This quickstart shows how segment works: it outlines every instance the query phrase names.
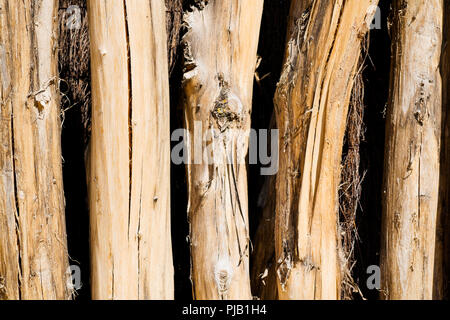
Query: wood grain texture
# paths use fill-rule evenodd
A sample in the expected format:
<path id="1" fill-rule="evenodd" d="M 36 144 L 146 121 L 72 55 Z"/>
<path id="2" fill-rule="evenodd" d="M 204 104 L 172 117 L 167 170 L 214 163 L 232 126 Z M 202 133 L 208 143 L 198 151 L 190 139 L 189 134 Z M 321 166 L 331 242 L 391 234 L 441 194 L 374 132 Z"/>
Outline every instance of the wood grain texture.
<path id="1" fill-rule="evenodd" d="M 439 183 L 439 159 L 441 132 L 441 78 L 439 70 L 441 52 L 443 5 L 443 0 L 419 1 L 396 0 L 393 7 L 392 46 L 393 57 L 391 71 L 390 100 L 387 116 L 384 179 L 381 255 L 382 289 L 381 297 L 387 299 L 432 299 L 433 277 Z"/>
<path id="2" fill-rule="evenodd" d="M 263 4 L 262 0 L 211 0 L 197 2 L 197 6 L 185 14 L 185 23 L 188 29 L 182 40 L 184 44 L 184 77 L 183 81 L 185 122 L 188 131 L 187 144 L 188 155 L 187 176 L 189 195 L 189 210 L 193 292 L 196 299 L 251 299 L 249 269 L 248 199 L 246 164 L 242 161 L 248 153 L 248 133 L 252 101 L 253 79 L 256 63 L 257 49 Z M 206 150 L 210 150 L 215 159 L 208 165 Z M 208 129 L 216 129 L 216 134 L 208 135 Z"/>
<path id="3" fill-rule="evenodd" d="M 307 1 L 292 1 L 284 67 L 274 100 L 278 127 L 280 131 L 279 160 L 279 172 L 277 176 L 276 199 L 275 243 L 278 282 L 279 299 L 340 299 L 341 271 L 338 225 L 338 193 L 343 142 L 350 97 L 360 56 L 362 42 L 375 12 L 377 1 L 365 0 L 336 1 L 311 0 Z"/>
<path id="4" fill-rule="evenodd" d="M 0 299 L 68 299 L 72 296 L 69 286 L 68 259 L 64 211 L 65 204 L 62 177 L 60 102 L 58 89 L 57 52 L 58 25 L 57 16 L 58 2 L 54 0 L 10 1 L 0 0 L 0 7 L 0 160 Z"/>
<path id="5" fill-rule="evenodd" d="M 169 97 L 164 0 L 144 1 L 138 0 L 110 1 L 90 0 L 88 4 L 91 44 L 92 94 L 92 130 L 89 173 L 89 185 L 91 225 L 92 295 L 94 299 L 174 299 L 172 254 L 170 228 L 170 150 Z"/>

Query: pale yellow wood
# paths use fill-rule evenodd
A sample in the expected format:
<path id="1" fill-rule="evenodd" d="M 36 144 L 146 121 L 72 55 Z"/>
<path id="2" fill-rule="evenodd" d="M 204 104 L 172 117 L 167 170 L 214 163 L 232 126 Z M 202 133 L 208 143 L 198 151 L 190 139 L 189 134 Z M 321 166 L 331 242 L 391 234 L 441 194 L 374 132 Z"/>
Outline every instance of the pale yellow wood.
<path id="1" fill-rule="evenodd" d="M 89 184 L 91 227 L 92 293 L 94 299 L 173 299 L 174 295 L 170 224 L 170 155 L 169 94 L 164 0 L 146 1 L 137 0 L 115 1 L 90 0 L 88 8 L 90 25 L 92 70 L 92 132 L 90 152 Z"/>
<path id="2" fill-rule="evenodd" d="M 250 115 L 252 102 L 253 77 L 255 69 L 263 0 L 211 0 L 197 2 L 197 7 L 185 14 L 185 22 L 188 30 L 183 39 L 184 47 L 185 69 L 183 82 L 184 96 L 185 123 L 188 130 L 188 158 L 187 175 L 189 194 L 190 241 L 191 245 L 193 291 L 195 299 L 251 299 L 248 256 L 249 252 L 247 177 L 246 166 L 243 161 L 248 151 L 248 133 L 244 132 L 250 128 Z M 211 127 L 220 131 L 207 143 L 201 139 Z M 215 161 L 209 165 L 206 160 L 206 150 L 212 150 Z M 237 129 L 245 130 L 240 132 L 232 131 Z"/>
<path id="3" fill-rule="evenodd" d="M 361 45 L 375 12 L 377 0 L 315 0 L 301 1 L 292 1 L 284 68 L 274 99 L 278 127 L 280 131 L 279 160 L 279 171 L 276 184 L 276 205 L 275 246 L 278 280 L 278 293 L 280 299 L 340 299 L 341 265 L 339 250 L 338 215 L 338 194 L 342 149 L 350 97 L 361 51 Z"/>
<path id="4" fill-rule="evenodd" d="M 383 214 L 381 251 L 382 299 L 432 299 L 433 276 L 439 181 L 439 160 L 441 128 L 441 78 L 439 70 L 442 36 L 443 0 L 408 1 L 394 1 L 393 23 L 391 31 L 393 45 L 392 50 L 393 59 L 391 73 L 390 101 L 387 113 L 385 161 L 383 196 Z"/>
<path id="5" fill-rule="evenodd" d="M 0 299 L 68 299 L 72 296 L 69 286 L 68 259 L 64 212 L 65 206 L 62 177 L 60 102 L 58 89 L 57 48 L 58 31 L 57 18 L 58 1 L 52 0 L 10 1 L 0 0 L 0 179 Z"/>

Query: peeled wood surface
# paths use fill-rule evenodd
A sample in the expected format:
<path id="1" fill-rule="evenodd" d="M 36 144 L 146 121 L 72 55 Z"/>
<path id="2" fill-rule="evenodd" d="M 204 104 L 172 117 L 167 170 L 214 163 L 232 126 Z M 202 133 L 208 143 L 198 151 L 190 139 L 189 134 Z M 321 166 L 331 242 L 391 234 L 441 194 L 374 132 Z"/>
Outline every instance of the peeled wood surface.
<path id="1" fill-rule="evenodd" d="M 338 213 L 338 193 L 342 148 L 350 97 L 359 60 L 362 42 L 375 12 L 376 0 L 308 0 L 310 1 L 292 1 L 284 69 L 274 99 L 280 138 L 280 165 L 277 177 L 275 244 L 279 294 L 279 299 L 340 299 L 341 265 L 339 254 Z"/>
<path id="2" fill-rule="evenodd" d="M 114 1 L 89 0 L 88 5 L 91 45 L 92 93 L 93 102 L 89 192 L 90 198 L 91 232 L 92 294 L 94 299 L 174 299 L 173 268 L 170 229 L 170 155 L 169 94 L 164 0 L 148 1 L 136 0 Z"/>
<path id="3" fill-rule="evenodd" d="M 393 27 L 391 31 L 393 39 L 393 58 L 391 72 L 390 102 L 387 116 L 385 164 L 383 198 L 382 243 L 381 254 L 382 290 L 381 297 L 387 299 L 432 299 L 435 240 L 439 182 L 439 158 L 441 127 L 441 78 L 439 70 L 442 34 L 443 0 L 428 0 L 426 1 L 395 1 Z"/>
<path id="4" fill-rule="evenodd" d="M 249 251 L 247 178 L 246 165 L 237 159 L 245 159 L 248 149 L 248 134 L 234 133 L 230 129 L 250 129 L 250 116 L 252 101 L 253 78 L 256 62 L 256 55 L 263 4 L 262 0 L 211 0 L 198 2 L 198 7 L 186 13 L 185 18 L 188 30 L 183 39 L 184 46 L 185 69 L 183 82 L 185 119 L 186 127 L 189 131 L 188 146 L 190 163 L 187 167 L 191 251 L 193 292 L 196 299 L 251 299 L 248 255 Z M 216 162 L 208 166 L 204 158 L 202 164 L 194 164 L 195 157 L 202 156 L 202 151 L 198 151 L 199 145 L 206 149 L 207 143 L 201 142 L 195 147 L 195 138 L 194 125 L 197 120 L 198 141 L 209 128 L 221 129 L 208 146 L 213 152 Z M 227 142 L 230 149 L 222 147 Z M 232 164 L 227 164 L 228 159 L 232 159 Z M 198 123 L 203 124 L 200 130 Z"/>
<path id="5" fill-rule="evenodd" d="M 58 1 L 52 0 L 10 1 L 0 0 L 0 191 L 0 299 L 67 299 L 71 297 L 71 291 L 68 287 L 69 274 L 67 274 L 68 262 L 64 210 L 64 199 L 62 177 L 62 163 L 60 139 L 61 131 L 57 66 L 57 15 Z"/>

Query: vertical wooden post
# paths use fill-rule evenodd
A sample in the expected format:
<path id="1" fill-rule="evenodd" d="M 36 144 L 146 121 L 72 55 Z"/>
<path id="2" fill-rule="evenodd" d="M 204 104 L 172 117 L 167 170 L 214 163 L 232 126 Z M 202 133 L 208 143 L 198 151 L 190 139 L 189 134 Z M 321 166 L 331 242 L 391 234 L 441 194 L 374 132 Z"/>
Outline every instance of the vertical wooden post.
<path id="1" fill-rule="evenodd" d="M 170 221 L 170 146 L 169 97 L 165 13 L 164 0 L 147 1 L 135 0 L 113 1 L 90 0 L 88 4 L 91 44 L 92 96 L 92 126 L 89 192 L 90 196 L 91 228 L 92 294 L 94 299 L 172 299 L 174 295 Z"/>
<path id="2" fill-rule="evenodd" d="M 367 0 L 334 1 L 322 0 L 292 1 L 284 68 L 274 100 L 280 137 L 279 151 L 280 165 L 276 185 L 276 205 L 275 246 L 278 280 L 279 299 L 340 299 L 341 264 L 339 252 L 338 211 L 338 193 L 343 142 L 350 97 L 358 67 L 362 43 L 375 12 L 377 1 Z"/>
<path id="3" fill-rule="evenodd" d="M 263 0 L 204 0 L 197 2 L 197 6 L 184 15 L 188 30 L 182 41 L 185 47 L 184 79 L 183 84 L 186 128 L 189 132 L 187 139 L 188 147 L 188 156 L 187 175 L 189 194 L 189 216 L 191 227 L 190 237 L 191 245 L 193 290 L 195 299 L 251 299 L 248 256 L 249 251 L 247 177 L 245 158 L 247 154 L 252 100 L 253 78 L 256 64 L 258 39 L 263 7 Z M 208 160 L 208 154 L 214 158 Z"/>
<path id="4" fill-rule="evenodd" d="M 439 159 L 441 132 L 441 77 L 439 71 L 442 35 L 443 0 L 422 1 L 396 0 L 394 4 L 394 17 L 392 31 L 392 58 L 390 100 L 387 116 L 384 178 L 381 258 L 382 298 L 389 299 L 432 299 L 435 241 L 439 183 Z"/>
<path id="5" fill-rule="evenodd" d="M 58 1 L 52 0 L 10 1 L 0 0 L 0 236 L 0 299 L 70 299 L 71 293 L 68 282 L 70 275 L 69 271 L 64 211 L 64 198 L 62 176 L 62 163 L 60 139 L 61 134 L 59 85 L 57 62 L 58 21 L 57 17 Z"/>

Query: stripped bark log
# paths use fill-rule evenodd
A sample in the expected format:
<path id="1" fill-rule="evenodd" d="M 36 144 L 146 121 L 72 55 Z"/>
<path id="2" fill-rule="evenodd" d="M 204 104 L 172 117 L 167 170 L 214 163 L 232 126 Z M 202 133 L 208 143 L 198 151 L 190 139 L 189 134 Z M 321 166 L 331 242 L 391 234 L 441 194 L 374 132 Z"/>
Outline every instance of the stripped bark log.
<path id="1" fill-rule="evenodd" d="M 390 96 L 390 103 L 387 116 L 384 182 L 381 254 L 382 298 L 389 299 L 432 299 L 436 223 L 439 183 L 439 158 L 441 127 L 441 78 L 439 70 L 442 34 L 443 0 L 418 1 L 396 0 L 394 4 L 392 35 L 393 39 Z"/>
<path id="2" fill-rule="evenodd" d="M 248 258 L 249 250 L 247 185 L 246 165 L 244 161 L 248 148 L 248 131 L 250 127 L 250 120 L 253 80 L 256 63 L 256 55 L 263 4 L 262 0 L 211 0 L 197 2 L 197 6 L 185 14 L 185 23 L 188 29 L 182 40 L 184 44 L 184 74 L 183 85 L 185 100 L 185 121 L 188 132 L 187 143 L 188 156 L 187 175 L 189 194 L 188 210 L 191 227 L 190 237 L 191 245 L 193 291 L 195 299 L 251 299 Z M 211 134 L 210 129 L 216 132 Z"/>
<path id="3" fill-rule="evenodd" d="M 0 299 L 69 299 L 72 293 L 69 286 L 68 259 L 64 211 L 64 198 L 62 177 L 60 102 L 58 87 L 57 53 L 58 25 L 57 13 L 58 5 L 57 0 L 8 1 L 0 0 L 0 138 Z"/>
<path id="4" fill-rule="evenodd" d="M 356 73 L 361 50 L 361 45 L 375 12 L 377 1 L 365 0 L 336 1 L 311 0 L 292 2 L 284 68 L 274 100 L 281 140 L 279 148 L 280 164 L 277 180 L 275 244 L 279 294 L 279 299 L 340 299 L 341 271 L 338 225 L 338 192 L 343 141 L 350 97 Z"/>
<path id="5" fill-rule="evenodd" d="M 93 299 L 172 299 L 174 295 L 170 223 L 170 152 L 169 97 L 164 0 L 144 1 L 138 0 L 112 1 L 89 0 L 88 5 L 91 45 L 92 95 L 93 101 L 89 191 L 90 197 L 91 225 L 92 293 Z"/>

